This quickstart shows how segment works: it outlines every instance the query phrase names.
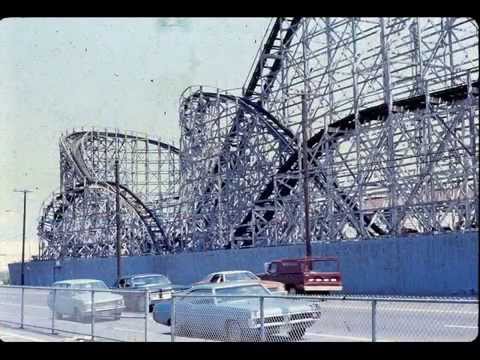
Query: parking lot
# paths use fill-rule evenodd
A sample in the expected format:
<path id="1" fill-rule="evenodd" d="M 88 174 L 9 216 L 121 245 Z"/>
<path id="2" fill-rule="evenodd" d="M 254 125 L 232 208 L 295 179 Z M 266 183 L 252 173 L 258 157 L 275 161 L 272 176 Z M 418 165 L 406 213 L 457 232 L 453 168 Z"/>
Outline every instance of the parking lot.
<path id="1" fill-rule="evenodd" d="M 431 303 L 425 302 L 421 303 L 394 301 L 383 302 L 379 301 L 376 306 L 376 341 L 436 341 L 461 342 L 474 340 L 478 333 L 478 303 L 464 304 Z M 372 342 L 372 306 L 370 301 L 351 301 L 347 300 L 327 299 L 319 302 L 321 311 L 321 318 L 308 328 L 301 342 L 345 342 Z M 172 340 L 169 326 L 162 325 L 154 321 L 150 312 L 146 322 L 143 313 L 124 311 L 120 320 L 113 320 L 108 318 L 96 317 L 93 331 L 96 341 L 145 341 L 145 328 L 147 332 L 146 340 L 150 342 L 168 342 Z M 45 334 L 51 334 L 52 314 L 47 305 L 47 291 L 25 289 L 24 297 L 24 327 L 30 330 L 32 325 Z M 21 322 L 21 299 L 19 289 L 2 288 L 0 294 L 0 330 Z M 90 322 L 79 322 L 68 319 L 54 319 L 55 330 L 62 335 L 69 334 L 91 338 L 92 326 Z M 210 339 L 175 336 L 175 341 L 218 341 L 222 339 Z M 290 341 L 285 334 L 281 333 L 270 338 L 269 341 Z"/>

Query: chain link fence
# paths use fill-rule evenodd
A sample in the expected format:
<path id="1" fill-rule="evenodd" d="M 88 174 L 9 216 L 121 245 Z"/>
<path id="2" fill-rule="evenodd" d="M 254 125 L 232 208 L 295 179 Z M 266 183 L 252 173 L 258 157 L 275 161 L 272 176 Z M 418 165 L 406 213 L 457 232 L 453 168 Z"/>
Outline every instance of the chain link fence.
<path id="1" fill-rule="evenodd" d="M 58 287 L 0 286 L 0 324 L 36 329 L 45 333 L 78 336 L 91 341 L 120 341 L 189 342 L 193 341 L 262 342 L 406 342 L 471 342 L 478 336 L 478 298 L 446 298 L 324 295 L 320 296 L 284 295 L 194 295 L 190 293 L 174 293 L 170 299 L 160 301 L 153 299 L 150 292 L 118 289 L 63 289 Z M 152 302 L 158 303 L 150 316 Z"/>
<path id="2" fill-rule="evenodd" d="M 0 323 L 18 325 L 22 328 L 26 327 L 48 332 L 52 334 L 67 334 L 81 336 L 92 341 L 148 341 L 148 328 L 150 297 L 149 291 L 87 289 L 77 288 L 14 286 L 0 286 Z"/>
<path id="3" fill-rule="evenodd" d="M 471 342 L 478 336 L 478 299 L 417 298 L 344 296 L 249 296 L 183 295 L 176 294 L 173 298 L 170 312 L 163 315 L 164 322 L 171 325 L 172 341 L 199 341 L 204 338 L 212 341 L 245 342 L 340 342 L 344 341 L 373 342 Z M 162 314 L 153 315 L 161 320 Z"/>

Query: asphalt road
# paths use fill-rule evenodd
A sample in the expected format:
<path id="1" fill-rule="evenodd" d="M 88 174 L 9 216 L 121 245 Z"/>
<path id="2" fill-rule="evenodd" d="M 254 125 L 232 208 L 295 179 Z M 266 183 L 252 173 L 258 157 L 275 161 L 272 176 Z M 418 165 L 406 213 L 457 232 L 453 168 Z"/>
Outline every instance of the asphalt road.
<path id="1" fill-rule="evenodd" d="M 377 306 L 376 327 L 376 341 L 434 341 L 461 342 L 474 340 L 478 333 L 478 304 L 440 304 L 426 303 L 378 302 Z M 320 302 L 322 316 L 313 326 L 308 329 L 302 341 L 309 342 L 371 341 L 372 329 L 372 320 L 371 303 L 362 301 L 327 300 Z M 147 326 L 148 334 L 147 340 L 160 342 L 171 341 L 170 328 L 157 323 L 152 318 L 152 313 L 148 315 L 146 324 L 142 313 L 124 312 L 120 321 L 104 318 L 96 319 L 94 328 L 95 340 L 145 341 L 145 325 Z M 24 314 L 24 324 L 28 330 L 30 324 L 50 328 L 52 324 L 51 312 L 46 305 L 47 292 L 31 291 L 25 291 Z M 19 324 L 21 311 L 19 290 L 11 289 L 0 289 L 0 338 L 13 321 Z M 66 331 L 80 333 L 88 337 L 91 333 L 91 324 L 56 319 L 54 328 L 63 336 L 77 336 Z M 176 341 L 215 341 L 195 338 L 176 337 Z M 272 336 L 271 341 L 287 341 L 286 335 Z M 45 336 L 50 330 L 36 329 Z"/>

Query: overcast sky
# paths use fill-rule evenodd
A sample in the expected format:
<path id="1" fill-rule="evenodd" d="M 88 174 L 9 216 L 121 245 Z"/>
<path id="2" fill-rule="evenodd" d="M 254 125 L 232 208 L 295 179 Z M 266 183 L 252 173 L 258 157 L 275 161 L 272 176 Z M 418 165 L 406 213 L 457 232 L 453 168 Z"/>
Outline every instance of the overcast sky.
<path id="1" fill-rule="evenodd" d="M 188 86 L 201 84 L 224 88 L 242 87 L 270 18 L 124 18 L 120 19 L 84 18 L 69 19 L 49 18 L 10 18 L 0 21 L 0 240 L 21 242 L 22 229 L 23 195 L 12 191 L 16 189 L 35 189 L 34 193 L 28 194 L 27 211 L 27 238 L 36 241 L 36 227 L 42 202 L 59 187 L 59 158 L 58 139 L 63 131 L 76 127 L 106 127 L 145 132 L 169 142 L 174 141 L 177 145 L 179 136 L 177 108 L 179 95 Z"/>

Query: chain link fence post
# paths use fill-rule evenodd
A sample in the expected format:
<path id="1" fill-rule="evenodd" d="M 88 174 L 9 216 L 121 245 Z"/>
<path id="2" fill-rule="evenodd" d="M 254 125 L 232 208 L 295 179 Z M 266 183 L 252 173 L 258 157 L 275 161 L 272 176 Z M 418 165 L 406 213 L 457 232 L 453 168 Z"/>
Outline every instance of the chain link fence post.
<path id="1" fill-rule="evenodd" d="M 55 326 L 56 308 L 56 297 L 57 289 L 54 289 L 53 292 L 53 298 L 52 315 L 52 322 L 51 326 L 52 328 L 51 333 L 54 334 L 55 334 Z"/>
<path id="2" fill-rule="evenodd" d="M 372 332 L 371 339 L 372 337 L 372 342 L 376 342 L 376 316 L 377 300 L 372 300 L 372 322 L 371 324 Z"/>
<path id="3" fill-rule="evenodd" d="M 93 290 L 91 290 L 91 341 L 94 341 L 95 334 L 94 330 L 95 324 L 95 310 L 94 295 L 95 291 Z"/>
<path id="4" fill-rule="evenodd" d="M 261 342 L 265 342 L 265 336 L 264 317 L 264 298 L 262 295 L 259 300 L 260 300 L 260 338 Z"/>
<path id="5" fill-rule="evenodd" d="M 171 318 L 170 322 L 171 322 L 170 326 L 171 330 L 171 341 L 174 342 L 175 342 L 175 302 L 176 304 L 175 298 L 176 300 L 175 294 L 172 294 L 172 301 L 171 314 Z"/>
<path id="6" fill-rule="evenodd" d="M 22 285 L 21 292 L 21 321 L 20 328 L 23 329 L 24 327 L 24 294 L 24 290 L 25 290 L 23 286 Z"/>
<path id="7" fill-rule="evenodd" d="M 150 297 L 148 288 L 147 290 L 146 288 L 144 293 L 145 299 L 145 305 L 144 314 L 145 318 L 144 331 L 144 341 L 147 342 L 148 340 L 148 324 L 149 304 Z"/>

